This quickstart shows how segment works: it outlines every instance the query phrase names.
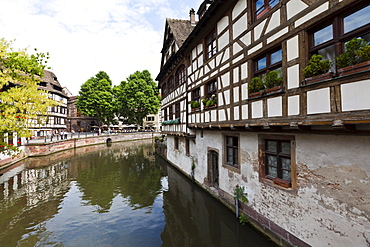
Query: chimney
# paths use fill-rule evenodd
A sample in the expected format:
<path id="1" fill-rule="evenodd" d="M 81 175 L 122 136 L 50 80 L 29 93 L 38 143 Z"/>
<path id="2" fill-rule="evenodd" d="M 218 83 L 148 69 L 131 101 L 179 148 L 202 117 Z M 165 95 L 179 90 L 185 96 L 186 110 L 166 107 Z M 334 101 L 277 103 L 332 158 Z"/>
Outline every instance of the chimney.
<path id="1" fill-rule="evenodd" d="M 195 26 L 196 25 L 195 18 L 195 11 L 192 7 L 189 14 L 190 16 L 190 21 L 192 26 Z"/>

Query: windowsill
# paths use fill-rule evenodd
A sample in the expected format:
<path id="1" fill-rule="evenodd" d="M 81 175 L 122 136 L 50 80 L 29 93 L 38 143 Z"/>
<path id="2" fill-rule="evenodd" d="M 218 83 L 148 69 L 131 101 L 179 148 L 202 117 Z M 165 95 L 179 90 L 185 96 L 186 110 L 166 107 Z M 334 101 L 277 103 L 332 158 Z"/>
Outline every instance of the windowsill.
<path id="1" fill-rule="evenodd" d="M 274 182 L 273 180 L 265 177 L 261 178 L 260 177 L 260 181 L 265 184 L 273 187 L 287 192 L 293 194 L 297 194 L 297 189 L 293 188 L 294 187 L 289 187 L 287 188 L 279 185 L 275 183 Z"/>
<path id="2" fill-rule="evenodd" d="M 227 169 L 233 172 L 240 173 L 240 168 L 238 167 L 232 166 L 226 163 L 225 162 L 222 166 Z"/>

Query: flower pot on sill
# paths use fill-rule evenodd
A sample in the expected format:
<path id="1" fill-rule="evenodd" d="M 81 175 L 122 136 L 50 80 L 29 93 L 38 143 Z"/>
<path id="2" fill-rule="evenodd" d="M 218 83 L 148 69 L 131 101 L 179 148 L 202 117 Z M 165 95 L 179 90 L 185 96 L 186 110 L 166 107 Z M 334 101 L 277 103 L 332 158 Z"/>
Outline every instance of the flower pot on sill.
<path id="1" fill-rule="evenodd" d="M 283 187 L 287 188 L 291 187 L 291 183 L 288 181 L 278 178 L 274 178 L 273 180 L 274 184 L 276 184 Z"/>
<path id="2" fill-rule="evenodd" d="M 249 98 L 254 98 L 262 96 L 262 92 L 261 91 L 259 92 L 250 93 L 249 95 Z"/>
<path id="3" fill-rule="evenodd" d="M 361 63 L 349 66 L 343 68 L 337 69 L 338 73 L 339 76 L 343 76 L 352 74 L 368 70 L 370 70 L 370 61 L 366 61 Z"/>
<path id="4" fill-rule="evenodd" d="M 192 108 L 191 111 L 191 112 L 195 112 L 200 111 L 200 107 L 196 108 Z"/>
<path id="5" fill-rule="evenodd" d="M 205 109 L 213 108 L 217 107 L 217 104 L 209 106 L 204 106 Z"/>
<path id="6" fill-rule="evenodd" d="M 310 84 L 326 80 L 331 79 L 333 76 L 333 72 L 328 72 L 320 75 L 318 75 L 311 77 L 305 79 L 305 85 Z"/>
<path id="7" fill-rule="evenodd" d="M 267 95 L 270 94 L 280 92 L 282 91 L 282 86 L 274 86 L 276 87 L 266 89 L 265 92 Z"/>

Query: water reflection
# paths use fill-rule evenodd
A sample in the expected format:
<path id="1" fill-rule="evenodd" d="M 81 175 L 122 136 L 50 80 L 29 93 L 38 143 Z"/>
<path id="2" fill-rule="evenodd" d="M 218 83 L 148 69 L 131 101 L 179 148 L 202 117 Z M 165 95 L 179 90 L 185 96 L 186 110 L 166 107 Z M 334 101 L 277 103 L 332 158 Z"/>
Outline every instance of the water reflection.
<path id="1" fill-rule="evenodd" d="M 190 182 L 160 158 L 154 156 L 152 146 L 141 142 L 131 142 L 122 144 L 114 144 L 110 147 L 96 146 L 62 152 L 56 155 L 39 158 L 28 159 L 12 168 L 2 172 L 0 179 L 0 246 L 270 246 L 268 242 L 251 229 L 238 223 L 231 211 Z"/>

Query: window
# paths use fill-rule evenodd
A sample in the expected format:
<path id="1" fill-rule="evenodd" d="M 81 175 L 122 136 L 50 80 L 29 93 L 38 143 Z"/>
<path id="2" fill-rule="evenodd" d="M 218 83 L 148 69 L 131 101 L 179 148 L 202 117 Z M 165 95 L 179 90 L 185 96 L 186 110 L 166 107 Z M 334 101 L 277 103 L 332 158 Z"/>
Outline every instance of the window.
<path id="1" fill-rule="evenodd" d="M 148 116 L 147 118 L 146 116 L 146 121 L 154 121 L 154 116 Z"/>
<path id="2" fill-rule="evenodd" d="M 200 100 L 200 88 L 197 88 L 193 90 L 192 93 L 192 101 L 196 101 L 199 102 Z"/>
<path id="3" fill-rule="evenodd" d="M 184 84 L 186 81 L 185 66 L 183 65 L 181 65 L 177 71 L 176 74 L 176 86 L 178 86 Z"/>
<path id="4" fill-rule="evenodd" d="M 209 83 L 207 83 L 205 88 L 206 94 L 208 97 L 212 97 L 212 95 L 216 95 L 217 93 L 217 81 L 213 81 Z"/>
<path id="5" fill-rule="evenodd" d="M 169 89 L 168 87 L 168 93 L 171 93 L 174 89 L 174 78 L 172 75 L 169 79 L 168 84 Z"/>
<path id="6" fill-rule="evenodd" d="M 344 52 L 344 44 L 353 38 L 361 38 L 369 42 L 370 42 L 370 18 L 367 17 L 367 15 L 370 11 L 370 5 L 365 6 L 361 8 L 354 11 L 345 13 L 344 15 L 338 16 L 331 20 L 331 22 L 324 26 L 320 25 L 320 27 L 312 30 L 310 33 L 310 47 L 309 51 L 311 56 L 314 54 L 322 55 L 324 59 L 328 59 L 334 62 L 334 58 Z M 334 64 L 331 70 L 334 71 Z"/>
<path id="7" fill-rule="evenodd" d="M 214 29 L 206 38 L 206 59 L 209 59 L 215 55 L 216 55 L 217 49 L 216 36 L 216 32 Z"/>
<path id="8" fill-rule="evenodd" d="M 14 138 L 13 133 L 8 133 L 8 145 L 14 145 L 13 138 Z"/>
<path id="9" fill-rule="evenodd" d="M 279 0 L 253 0 L 254 2 L 255 18 L 258 19 L 264 15 L 266 13 L 272 8 L 279 3 Z"/>
<path id="10" fill-rule="evenodd" d="M 255 61 L 255 72 L 254 77 L 260 77 L 265 83 L 268 72 L 272 71 L 276 71 L 280 77 L 281 79 L 282 75 L 282 49 L 280 48 L 281 49 L 274 50 L 265 54 L 263 55 L 265 56 L 260 57 L 256 60 Z"/>
<path id="11" fill-rule="evenodd" d="M 163 112 L 164 117 L 164 121 L 167 121 L 168 120 L 168 116 L 167 109 L 166 107 Z"/>
<path id="12" fill-rule="evenodd" d="M 180 103 L 176 103 L 175 106 L 175 116 L 176 120 L 178 118 L 180 118 Z"/>
<path id="13" fill-rule="evenodd" d="M 164 99 L 167 95 L 168 90 L 167 89 L 167 83 L 165 83 L 163 84 L 161 90 L 162 88 L 162 95 Z"/>
<path id="14" fill-rule="evenodd" d="M 186 155 L 189 156 L 190 154 L 190 140 L 188 139 L 186 139 L 185 146 Z"/>
<path id="15" fill-rule="evenodd" d="M 294 152 L 294 136 L 262 136 L 259 141 L 261 154 L 258 156 L 262 157 L 260 161 L 261 177 L 271 181 L 272 182 L 281 185 L 285 187 L 292 187 L 293 178 L 294 172 L 294 155 L 292 155 Z"/>
<path id="16" fill-rule="evenodd" d="M 233 167 L 238 168 L 239 164 L 239 137 L 237 136 L 225 136 L 225 142 L 226 160 L 226 164 Z"/>
<path id="17" fill-rule="evenodd" d="M 174 137 L 174 149 L 178 150 L 179 148 L 179 138 L 178 137 Z"/>
<path id="18" fill-rule="evenodd" d="M 173 105 L 171 105 L 170 107 L 169 105 L 169 110 L 168 114 L 169 114 L 168 120 L 173 120 Z"/>

